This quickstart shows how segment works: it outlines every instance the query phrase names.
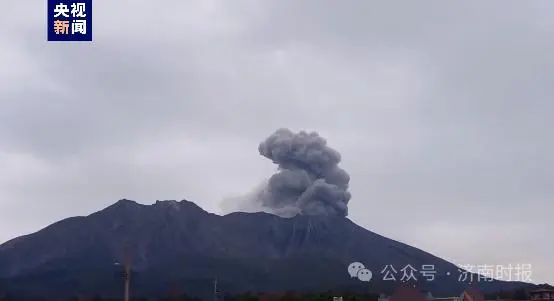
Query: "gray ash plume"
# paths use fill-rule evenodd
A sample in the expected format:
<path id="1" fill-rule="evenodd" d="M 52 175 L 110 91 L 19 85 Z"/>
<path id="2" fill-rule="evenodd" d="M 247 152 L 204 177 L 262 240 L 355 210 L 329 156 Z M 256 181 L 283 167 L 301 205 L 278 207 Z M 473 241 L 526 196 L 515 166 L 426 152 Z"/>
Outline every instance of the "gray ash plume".
<path id="1" fill-rule="evenodd" d="M 327 141 L 315 132 L 308 133 L 304 131 L 294 133 L 288 129 L 279 129 L 259 145 L 259 151 L 261 155 L 271 160 L 278 165 L 278 171 L 274 174 L 250 197 L 250 201 L 256 203 L 261 209 L 281 216 L 310 215 L 347 216 L 349 211 L 347 205 L 351 197 L 348 189 L 350 177 L 345 171 L 338 166 L 341 160 L 341 154 L 327 145 Z"/>

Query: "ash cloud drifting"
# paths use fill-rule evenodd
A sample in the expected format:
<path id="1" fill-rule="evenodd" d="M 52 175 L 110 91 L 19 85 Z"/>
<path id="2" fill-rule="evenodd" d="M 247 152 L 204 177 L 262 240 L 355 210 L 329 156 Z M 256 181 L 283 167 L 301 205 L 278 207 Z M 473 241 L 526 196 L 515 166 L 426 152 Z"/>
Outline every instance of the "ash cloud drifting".
<path id="1" fill-rule="evenodd" d="M 259 154 L 273 161 L 278 167 L 278 171 L 247 197 L 240 209 L 253 211 L 260 210 L 287 217 L 299 214 L 306 215 L 348 216 L 348 205 L 351 196 L 348 190 L 350 175 L 338 166 L 341 160 L 341 154 L 327 145 L 327 141 L 314 131 L 310 133 L 303 131 L 296 133 L 284 128 L 278 130 L 259 145 Z"/>

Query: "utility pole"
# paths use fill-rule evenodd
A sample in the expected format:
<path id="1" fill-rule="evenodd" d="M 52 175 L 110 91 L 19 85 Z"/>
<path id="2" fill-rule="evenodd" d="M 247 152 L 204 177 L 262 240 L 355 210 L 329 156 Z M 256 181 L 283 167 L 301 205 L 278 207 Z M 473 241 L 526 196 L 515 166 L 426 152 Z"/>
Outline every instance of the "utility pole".
<path id="1" fill-rule="evenodd" d="M 124 281 L 124 301 L 129 301 L 130 282 L 130 278 L 131 264 L 129 255 L 126 251 L 125 256 L 125 262 Z"/>
<path id="2" fill-rule="evenodd" d="M 214 300 L 212 301 L 216 301 L 218 300 L 217 295 L 217 276 L 214 281 Z"/>

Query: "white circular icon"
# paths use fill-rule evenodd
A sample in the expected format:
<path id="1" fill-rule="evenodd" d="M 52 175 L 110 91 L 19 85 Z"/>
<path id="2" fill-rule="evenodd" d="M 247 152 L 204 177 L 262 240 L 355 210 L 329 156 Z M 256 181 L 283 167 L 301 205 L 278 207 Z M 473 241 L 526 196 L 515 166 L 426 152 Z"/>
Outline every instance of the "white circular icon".
<path id="1" fill-rule="evenodd" d="M 357 277 L 359 271 L 363 269 L 365 269 L 365 267 L 362 263 L 358 262 L 352 262 L 348 267 L 348 272 L 349 274 L 352 278 Z"/>
<path id="2" fill-rule="evenodd" d="M 359 262 L 352 262 L 348 267 L 348 272 L 352 279 L 353 278 L 357 277 L 360 281 L 369 282 L 372 278 L 372 273 L 369 269 L 365 268 L 364 264 L 363 264 Z"/>
<path id="3" fill-rule="evenodd" d="M 368 269 L 362 269 L 358 271 L 358 275 L 357 276 L 359 280 L 365 282 L 369 282 L 372 278 L 372 272 Z"/>

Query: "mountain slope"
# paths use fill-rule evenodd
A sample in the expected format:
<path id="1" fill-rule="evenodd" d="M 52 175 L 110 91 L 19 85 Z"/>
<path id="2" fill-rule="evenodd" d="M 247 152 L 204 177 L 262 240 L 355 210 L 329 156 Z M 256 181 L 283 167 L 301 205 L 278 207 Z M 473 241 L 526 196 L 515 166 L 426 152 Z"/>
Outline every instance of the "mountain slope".
<path id="1" fill-rule="evenodd" d="M 86 217 L 76 217 L 65 219 L 33 234 L 20 237 L 0 245 L 0 289 L 4 286 L 17 293 L 64 296 L 81 293 L 111 295 L 120 294 L 121 280 L 116 277 L 122 268 L 113 263 L 123 261 L 125 250 L 131 255 L 133 266 L 133 292 L 142 295 L 162 294 L 176 287 L 198 295 L 210 294 L 215 276 L 219 281 L 219 290 L 227 292 L 288 290 L 316 290 L 340 288 L 389 292 L 396 284 L 390 281 L 383 281 L 380 272 L 386 265 L 394 265 L 400 279 L 400 269 L 408 264 L 419 270 L 422 265 L 434 265 L 437 272 L 435 281 L 427 282 L 416 272 L 422 286 L 436 293 L 459 293 L 468 285 L 458 281 L 458 268 L 452 264 L 428 253 L 384 237 L 362 228 L 345 218 L 299 216 L 287 219 L 264 213 L 236 213 L 220 216 L 206 212 L 190 201 L 166 201 L 144 206 L 130 200 L 121 200 L 109 207 Z M 365 283 L 349 276 L 346 267 L 353 261 L 363 262 L 375 275 L 371 282 Z M 496 281 L 477 284 L 486 291 L 515 288 L 522 284 Z"/>

